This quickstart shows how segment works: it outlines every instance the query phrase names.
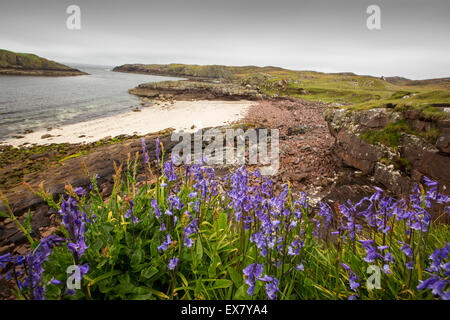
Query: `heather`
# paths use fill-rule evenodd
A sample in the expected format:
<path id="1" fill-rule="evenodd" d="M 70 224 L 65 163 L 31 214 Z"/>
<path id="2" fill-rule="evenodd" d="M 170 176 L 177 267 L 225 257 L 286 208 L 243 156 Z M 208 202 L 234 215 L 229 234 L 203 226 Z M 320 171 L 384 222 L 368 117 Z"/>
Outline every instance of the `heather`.
<path id="1" fill-rule="evenodd" d="M 39 240 L 30 236 L 29 219 L 21 224 L 10 211 L 1 214 L 12 219 L 27 236 L 32 248 L 26 255 L 13 256 L 6 254 L 0 257 L 1 275 L 16 283 L 17 299 L 446 299 L 450 298 L 449 227 L 444 223 L 449 217 L 449 198 L 441 192 L 436 182 L 426 178 L 411 191 L 409 197 L 401 199 L 390 198 L 382 189 L 375 188 L 372 196 L 363 198 L 357 203 L 319 203 L 318 208 L 313 207 L 306 193 L 292 189 L 289 183 L 283 185 L 278 193 L 272 180 L 261 176 L 257 170 L 250 171 L 243 166 L 217 178 L 213 169 L 204 162 L 175 166 L 165 153 L 162 145 L 156 143 L 156 168 L 148 154 L 144 139 L 141 153 L 129 158 L 126 164 L 115 167 L 113 194 L 104 200 L 97 186 L 97 175 L 86 172 L 92 182 L 89 189 L 66 187 L 66 195 L 57 201 L 47 194 L 43 186 L 33 192 L 45 199 L 50 206 L 58 210 L 60 226 L 58 233 Z M 139 160 L 146 164 L 146 183 L 138 188 L 136 173 Z M 67 289 L 67 278 L 72 276 L 76 265 L 80 271 L 74 280 L 80 280 L 80 289 Z M 367 285 L 367 279 L 378 274 L 380 282 L 373 281 L 374 288 Z M 2 199 L 9 209 L 7 199 Z"/>

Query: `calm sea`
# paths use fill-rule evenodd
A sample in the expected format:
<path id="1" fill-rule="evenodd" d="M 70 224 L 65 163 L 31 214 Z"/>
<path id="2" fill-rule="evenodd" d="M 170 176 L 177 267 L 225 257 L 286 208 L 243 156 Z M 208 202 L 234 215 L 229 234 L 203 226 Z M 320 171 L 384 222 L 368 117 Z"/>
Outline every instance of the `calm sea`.
<path id="1" fill-rule="evenodd" d="M 6 76 L 0 75 L 0 140 L 4 139 L 13 135 L 22 133 L 27 129 L 34 130 L 58 126 L 64 124 L 75 123 L 129 111 L 131 106 L 140 105 L 137 97 L 129 94 L 127 90 L 145 82 L 154 82 L 168 80 L 177 80 L 176 78 L 112 72 L 112 67 L 106 66 L 84 65 L 77 65 L 71 64 L 71 66 L 90 74 L 85 76 L 59 77 L 13 76 Z"/>

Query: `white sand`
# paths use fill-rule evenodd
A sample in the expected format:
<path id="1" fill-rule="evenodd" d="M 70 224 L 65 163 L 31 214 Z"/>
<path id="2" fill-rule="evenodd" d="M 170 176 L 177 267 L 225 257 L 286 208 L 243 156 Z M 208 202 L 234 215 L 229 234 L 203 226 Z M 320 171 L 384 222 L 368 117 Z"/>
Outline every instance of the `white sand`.
<path id="1" fill-rule="evenodd" d="M 166 106 L 160 106 L 156 105 L 140 108 L 142 112 L 137 112 L 131 111 L 126 113 L 80 123 L 62 126 L 49 131 L 47 130 L 38 131 L 24 135 L 24 138 L 11 138 L 2 143 L 15 146 L 19 146 L 25 143 L 41 145 L 55 143 L 87 143 L 97 141 L 106 137 L 114 137 L 123 134 L 131 135 L 135 134 L 142 135 L 170 128 L 192 132 L 205 127 L 221 126 L 240 119 L 245 116 L 248 109 L 254 102 L 245 100 L 237 101 L 175 101 L 174 104 L 166 103 Z M 53 135 L 52 137 L 43 139 L 41 137 L 47 134 Z M 190 128 L 195 125 L 194 129 Z"/>

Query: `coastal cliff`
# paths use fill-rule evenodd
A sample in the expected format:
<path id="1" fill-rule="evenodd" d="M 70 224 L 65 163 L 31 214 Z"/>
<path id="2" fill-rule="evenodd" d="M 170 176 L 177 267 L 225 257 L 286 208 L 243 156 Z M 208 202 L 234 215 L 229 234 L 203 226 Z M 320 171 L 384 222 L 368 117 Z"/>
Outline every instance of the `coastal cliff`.
<path id="1" fill-rule="evenodd" d="M 59 63 L 43 58 L 33 54 L 23 53 L 17 53 L 6 50 L 0 49 L 0 74 L 7 75 L 22 75 L 45 76 L 70 76 L 87 75 L 87 73 L 81 71 Z"/>

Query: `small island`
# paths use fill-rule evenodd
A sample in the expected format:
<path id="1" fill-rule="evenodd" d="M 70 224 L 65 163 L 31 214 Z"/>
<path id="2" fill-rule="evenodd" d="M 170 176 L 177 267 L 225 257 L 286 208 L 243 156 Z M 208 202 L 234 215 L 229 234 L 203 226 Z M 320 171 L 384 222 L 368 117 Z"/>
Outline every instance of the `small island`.
<path id="1" fill-rule="evenodd" d="M 5 75 L 49 76 L 70 76 L 87 75 L 87 73 L 81 71 L 59 63 L 28 53 L 17 53 L 2 49 L 0 49 L 0 74 Z"/>

